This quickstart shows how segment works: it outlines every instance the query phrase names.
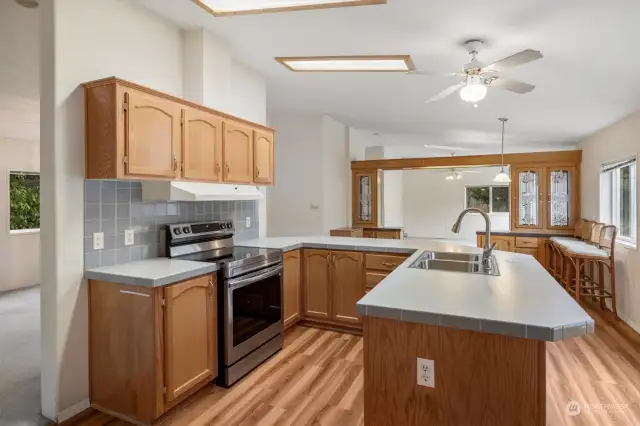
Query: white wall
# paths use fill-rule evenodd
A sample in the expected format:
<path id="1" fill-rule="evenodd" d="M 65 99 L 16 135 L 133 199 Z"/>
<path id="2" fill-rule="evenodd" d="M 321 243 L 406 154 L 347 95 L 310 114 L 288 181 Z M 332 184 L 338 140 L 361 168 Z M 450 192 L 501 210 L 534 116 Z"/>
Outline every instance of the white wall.
<path id="1" fill-rule="evenodd" d="M 382 172 L 381 182 L 383 186 L 382 189 L 382 201 L 381 212 L 382 216 L 381 225 L 385 227 L 404 227 L 404 175 L 405 171 L 401 170 L 386 170 Z"/>
<path id="2" fill-rule="evenodd" d="M 322 119 L 323 177 L 323 201 L 322 205 L 323 215 L 323 226 L 322 233 L 326 235 L 332 229 L 346 226 L 350 221 L 348 206 L 351 202 L 350 197 L 349 184 L 345 185 L 345 182 L 350 182 L 351 178 L 349 156 L 348 129 L 345 125 L 325 115 Z"/>
<path id="3" fill-rule="evenodd" d="M 493 179 L 500 169 L 499 167 L 470 168 L 481 173 L 464 173 L 461 180 L 445 180 L 446 173 L 434 170 L 404 170 L 404 198 L 403 203 L 405 232 L 411 237 L 437 238 L 458 239 L 471 242 L 476 241 L 476 231 L 485 229 L 484 219 L 479 215 L 475 214 L 466 215 L 459 234 L 452 233 L 451 228 L 460 213 L 465 207 L 465 187 L 469 185 L 493 185 Z M 509 214 L 491 214 L 492 230 L 509 230 Z"/>
<path id="4" fill-rule="evenodd" d="M 600 208 L 599 186 L 600 182 L 600 168 L 602 164 L 630 157 L 639 153 L 640 149 L 640 111 L 600 131 L 586 139 L 582 144 L 581 193 L 581 213 L 585 219 L 599 220 Z M 616 280 L 617 306 L 619 314 L 627 323 L 640 333 L 640 252 L 636 249 L 626 248 L 618 243 L 615 252 L 616 260 L 615 264 Z M 636 223 L 640 223 L 639 217 Z"/>

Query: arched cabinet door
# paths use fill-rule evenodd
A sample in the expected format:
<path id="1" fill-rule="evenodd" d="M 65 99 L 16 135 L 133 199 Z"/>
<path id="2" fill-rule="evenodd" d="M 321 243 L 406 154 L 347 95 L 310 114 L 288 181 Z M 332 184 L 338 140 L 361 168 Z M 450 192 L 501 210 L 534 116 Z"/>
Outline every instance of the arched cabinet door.
<path id="1" fill-rule="evenodd" d="M 126 175 L 177 178 L 181 140 L 180 130 L 181 110 L 176 103 L 166 99 L 132 90 L 125 92 L 125 167 Z"/>
<path id="2" fill-rule="evenodd" d="M 194 108 L 183 110 L 183 179 L 202 181 L 219 182 L 222 178 L 222 119 L 210 113 Z"/>
<path id="3" fill-rule="evenodd" d="M 364 257 L 363 253 L 353 252 L 344 252 L 339 251 L 331 253 L 331 260 L 332 306 L 332 320 L 347 323 L 361 324 L 361 320 L 356 311 L 356 303 L 365 295 L 365 278 Z"/>
<path id="4" fill-rule="evenodd" d="M 274 180 L 274 136 L 272 132 L 270 132 L 259 130 L 254 130 L 254 182 L 262 184 L 272 184 Z"/>
<path id="5" fill-rule="evenodd" d="M 304 272 L 305 276 L 304 309 L 304 314 L 305 318 L 330 319 L 330 260 L 331 252 L 324 250 L 316 250 L 304 249 Z"/>
<path id="6" fill-rule="evenodd" d="M 252 183 L 253 175 L 253 130 L 250 126 L 230 120 L 226 120 L 223 124 L 223 157 L 224 161 L 223 170 L 223 181 L 231 183 Z"/>

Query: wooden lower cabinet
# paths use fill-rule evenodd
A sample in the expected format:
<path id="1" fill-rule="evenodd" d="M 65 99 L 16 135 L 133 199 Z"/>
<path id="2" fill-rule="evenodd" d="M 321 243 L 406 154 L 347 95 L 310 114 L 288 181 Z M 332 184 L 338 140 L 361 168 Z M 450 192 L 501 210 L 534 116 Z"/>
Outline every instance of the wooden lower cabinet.
<path id="1" fill-rule="evenodd" d="M 290 251 L 285 253 L 283 258 L 284 268 L 283 299 L 283 317 L 285 330 L 297 322 L 301 316 L 301 250 Z"/>
<path id="2" fill-rule="evenodd" d="M 526 254 L 533 256 L 543 267 L 546 267 L 546 261 L 545 242 L 546 238 L 540 237 L 503 236 L 492 236 L 491 239 L 492 243 L 496 242 L 496 250 Z M 477 246 L 484 249 L 485 235 L 477 235 Z"/>
<path id="3" fill-rule="evenodd" d="M 211 382 L 217 375 L 217 329 L 216 276 L 207 275 L 165 287 L 152 288 L 133 286 L 94 280 L 89 280 L 89 326 L 90 394 L 91 404 L 94 408 L 136 423 L 151 423 L 183 400 Z"/>
<path id="4" fill-rule="evenodd" d="M 304 319 L 336 325 L 361 328 L 361 321 L 356 312 L 356 302 L 365 295 L 365 281 L 364 254 L 357 252 L 304 249 Z"/>

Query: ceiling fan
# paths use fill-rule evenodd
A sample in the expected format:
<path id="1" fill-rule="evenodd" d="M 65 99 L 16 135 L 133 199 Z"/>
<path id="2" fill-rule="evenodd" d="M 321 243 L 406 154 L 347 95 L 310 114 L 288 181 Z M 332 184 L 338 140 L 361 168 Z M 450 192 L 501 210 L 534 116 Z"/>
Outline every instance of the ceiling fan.
<path id="1" fill-rule="evenodd" d="M 465 173 L 479 173 L 478 171 L 470 170 L 466 170 L 460 169 L 452 168 L 446 171 L 448 175 L 444 178 L 447 180 L 458 180 L 462 179 L 462 175 Z"/>
<path id="2" fill-rule="evenodd" d="M 459 91 L 462 99 L 467 102 L 475 104 L 483 99 L 486 95 L 488 87 L 506 90 L 519 94 L 525 94 L 533 90 L 535 86 L 527 83 L 506 79 L 497 74 L 507 69 L 534 61 L 543 57 L 542 53 L 536 50 L 528 49 L 488 65 L 483 65 L 477 58 L 480 50 L 485 43 L 481 40 L 469 40 L 463 44 L 472 57 L 471 62 L 464 66 L 462 72 L 443 74 L 450 77 L 462 77 L 463 81 L 449 87 L 427 100 L 426 103 L 439 101 Z M 421 75 L 437 75 L 439 74 L 426 71 L 414 70 L 408 74 Z"/>

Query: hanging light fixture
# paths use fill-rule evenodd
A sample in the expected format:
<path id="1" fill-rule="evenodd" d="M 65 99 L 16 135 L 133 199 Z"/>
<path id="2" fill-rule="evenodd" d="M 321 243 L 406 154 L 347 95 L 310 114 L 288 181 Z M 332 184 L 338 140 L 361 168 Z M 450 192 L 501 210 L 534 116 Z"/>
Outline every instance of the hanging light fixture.
<path id="1" fill-rule="evenodd" d="M 466 85 L 460 90 L 460 95 L 461 99 L 467 102 L 472 103 L 476 103 L 480 101 L 485 98 L 487 91 L 487 87 L 482 81 L 480 76 L 469 76 L 466 81 Z"/>
<path id="2" fill-rule="evenodd" d="M 509 120 L 506 118 L 499 118 L 498 120 L 502 122 L 502 129 L 501 160 L 501 171 L 497 174 L 493 180 L 493 182 L 498 183 L 509 183 L 512 181 L 508 175 L 504 170 L 504 134 L 505 122 Z"/>

